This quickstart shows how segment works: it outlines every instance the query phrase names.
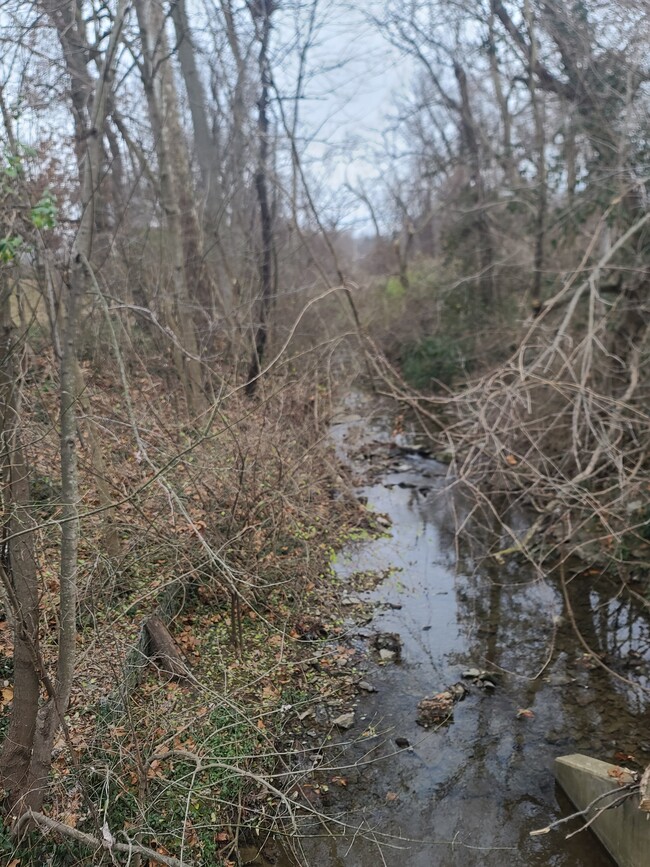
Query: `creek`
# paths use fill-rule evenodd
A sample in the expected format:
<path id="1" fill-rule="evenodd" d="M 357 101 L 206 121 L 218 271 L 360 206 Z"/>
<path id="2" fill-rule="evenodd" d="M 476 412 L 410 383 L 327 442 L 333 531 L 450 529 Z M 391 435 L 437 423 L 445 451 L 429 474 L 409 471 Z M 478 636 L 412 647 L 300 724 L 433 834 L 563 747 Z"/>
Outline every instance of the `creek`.
<path id="1" fill-rule="evenodd" d="M 463 537 L 479 543 L 481 530 L 469 522 L 457 537 L 456 529 L 469 508 L 460 494 L 448 493 L 447 466 L 412 453 L 382 460 L 373 468 L 373 453 L 387 455 L 390 429 L 386 415 L 373 415 L 373 401 L 355 395 L 337 417 L 331 429 L 340 454 L 366 482 L 356 492 L 367 499 L 369 509 L 387 515 L 392 523 L 386 536 L 350 543 L 337 560 L 337 573 L 346 581 L 356 572 L 389 572 L 388 577 L 361 597 L 376 606 L 372 622 L 353 633 L 360 642 L 377 632 L 398 633 L 403 643 L 401 661 L 383 663 L 372 655 L 362 676 L 378 691 L 359 695 L 354 728 L 337 736 L 346 786 L 330 785 L 325 809 L 329 816 L 347 824 L 350 832 L 327 838 L 315 823 L 305 832 L 322 836 L 301 841 L 305 863 L 333 867 L 402 867 L 489 867 L 493 865 L 605 867 L 613 862 L 589 830 L 566 841 L 564 828 L 533 838 L 529 834 L 568 813 L 570 806 L 553 780 L 553 758 L 578 751 L 621 765 L 627 753 L 643 766 L 650 761 L 650 735 L 647 696 L 606 671 L 584 652 L 567 617 L 563 595 L 555 580 L 539 576 L 517 556 L 504 565 L 473 559 Z M 630 680 L 649 687 L 650 629 L 643 608 L 616 583 L 584 573 L 569 582 L 574 619 L 581 633 L 606 664 Z M 457 683 L 467 668 L 491 671 L 496 689 L 469 683 L 469 694 L 454 707 L 452 722 L 424 729 L 416 723 L 418 701 Z"/>

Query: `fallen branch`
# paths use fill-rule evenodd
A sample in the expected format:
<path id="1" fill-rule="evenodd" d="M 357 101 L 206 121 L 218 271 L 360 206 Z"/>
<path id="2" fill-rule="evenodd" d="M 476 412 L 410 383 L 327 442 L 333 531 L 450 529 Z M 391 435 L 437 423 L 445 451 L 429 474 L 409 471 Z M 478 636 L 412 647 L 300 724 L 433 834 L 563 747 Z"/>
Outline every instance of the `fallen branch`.
<path id="1" fill-rule="evenodd" d="M 567 839 L 572 836 L 589 827 L 597 817 L 607 810 L 614 808 L 631 796 L 639 791 L 639 785 L 638 781 L 634 781 L 623 786 L 619 786 L 602 793 L 589 803 L 584 809 L 571 814 L 550 824 L 546 827 L 529 832 L 529 836 L 539 836 L 547 834 L 552 830 L 577 818 L 586 818 L 591 809 L 611 795 L 618 795 L 613 801 L 601 807 L 591 819 L 585 824 L 575 831 L 567 835 Z"/>
<path id="2" fill-rule="evenodd" d="M 566 835 L 565 839 L 569 839 L 587 829 L 595 822 L 598 817 L 608 810 L 618 807 L 634 793 L 633 791 L 627 791 L 611 802 L 598 810 L 584 825 L 572 832 Z"/>
<path id="3" fill-rule="evenodd" d="M 164 855 L 148 847 L 132 842 L 122 843 L 115 841 L 106 824 L 103 838 L 100 839 L 49 817 L 41 813 L 27 810 L 17 821 L 14 827 L 14 831 L 18 836 L 22 828 L 30 822 L 34 822 L 43 833 L 54 832 L 73 840 L 89 848 L 97 850 L 102 849 L 114 852 L 119 852 L 131 855 L 138 854 L 148 858 L 152 861 L 172 867 L 192 867 L 192 863 L 186 860 L 182 862 L 171 856 Z"/>
<path id="4" fill-rule="evenodd" d="M 164 622 L 154 613 L 147 620 L 144 625 L 149 637 L 149 654 L 152 659 L 157 661 L 162 671 L 171 678 L 181 681 L 187 680 L 191 673 L 183 658 L 179 648 Z"/>

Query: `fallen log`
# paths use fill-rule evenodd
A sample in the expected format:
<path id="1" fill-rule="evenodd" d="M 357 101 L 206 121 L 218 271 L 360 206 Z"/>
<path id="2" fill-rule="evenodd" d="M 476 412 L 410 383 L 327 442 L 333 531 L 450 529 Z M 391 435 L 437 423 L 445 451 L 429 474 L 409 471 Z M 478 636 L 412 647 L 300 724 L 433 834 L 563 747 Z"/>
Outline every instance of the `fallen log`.
<path id="1" fill-rule="evenodd" d="M 144 624 L 148 639 L 148 656 L 157 663 L 160 669 L 172 679 L 185 680 L 191 677 L 191 671 L 181 651 L 167 627 L 156 614 L 150 616 Z"/>

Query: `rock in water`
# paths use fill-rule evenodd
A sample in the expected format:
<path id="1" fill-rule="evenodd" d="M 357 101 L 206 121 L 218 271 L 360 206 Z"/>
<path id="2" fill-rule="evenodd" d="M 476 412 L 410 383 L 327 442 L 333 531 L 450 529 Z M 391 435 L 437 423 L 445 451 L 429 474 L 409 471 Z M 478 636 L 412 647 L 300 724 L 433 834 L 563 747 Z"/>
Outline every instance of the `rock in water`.
<path id="1" fill-rule="evenodd" d="M 462 683 L 456 683 L 445 690 L 430 697 L 426 697 L 418 703 L 416 723 L 426 728 L 451 720 L 455 704 L 466 696 L 468 691 Z"/>
<path id="2" fill-rule="evenodd" d="M 394 659 L 399 662 L 401 656 L 402 640 L 398 633 L 387 633 L 378 633 L 372 638 L 371 643 L 372 647 L 378 652 L 383 659 Z M 385 656 L 384 651 L 389 652 L 392 656 Z"/>
<path id="3" fill-rule="evenodd" d="M 376 687 L 367 681 L 363 680 L 357 684 L 359 689 L 365 692 L 371 693 L 375 693 L 378 691 Z"/>

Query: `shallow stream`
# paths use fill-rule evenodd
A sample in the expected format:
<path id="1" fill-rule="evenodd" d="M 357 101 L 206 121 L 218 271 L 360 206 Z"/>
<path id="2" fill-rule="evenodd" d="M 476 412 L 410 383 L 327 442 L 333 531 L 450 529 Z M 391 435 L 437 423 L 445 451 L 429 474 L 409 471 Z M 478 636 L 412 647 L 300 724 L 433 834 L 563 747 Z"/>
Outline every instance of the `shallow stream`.
<path id="1" fill-rule="evenodd" d="M 359 695 L 355 726 L 339 738 L 350 743 L 339 757 L 345 768 L 345 786 L 330 786 L 327 812 L 351 828 L 344 837 L 303 841 L 305 860 L 311 865 L 466 867 L 501 865 L 601 867 L 614 863 L 589 830 L 566 841 L 564 828 L 535 838 L 529 834 L 566 814 L 570 807 L 553 781 L 553 758 L 578 751 L 619 764 L 628 753 L 642 766 L 650 760 L 649 712 L 641 693 L 614 677 L 586 656 L 565 616 L 563 596 L 554 580 L 539 578 L 526 565 L 487 565 L 471 560 L 461 532 L 458 550 L 455 528 L 463 516 L 462 498 L 445 493 L 447 466 L 414 454 L 382 459 L 373 469 L 373 453 L 387 455 L 388 421 L 372 415 L 372 401 L 357 398 L 337 417 L 332 431 L 340 451 L 364 479 L 373 479 L 357 491 L 373 510 L 391 518 L 387 537 L 351 543 L 338 560 L 337 571 L 345 579 L 357 572 L 391 570 L 384 582 L 360 596 L 376 604 L 374 620 L 358 632 L 361 638 L 379 632 L 399 633 L 403 644 L 401 662 L 371 661 L 363 676 L 378 692 Z M 614 585 L 590 575 L 574 577 L 569 588 L 578 628 L 605 662 L 629 679 L 649 686 L 650 630 L 639 604 Z M 495 689 L 469 683 L 470 694 L 455 706 L 451 723 L 427 730 L 416 723 L 417 702 L 458 681 L 468 667 L 493 672 Z"/>

